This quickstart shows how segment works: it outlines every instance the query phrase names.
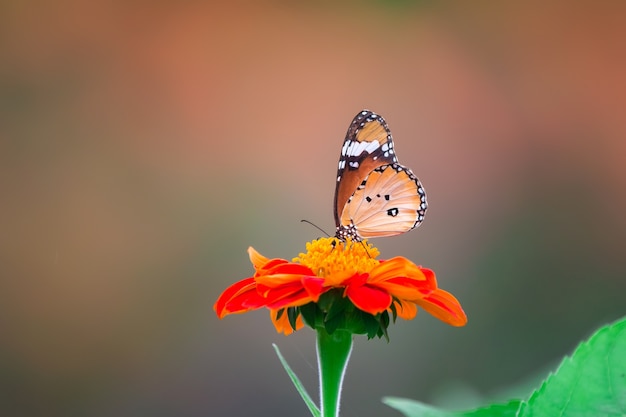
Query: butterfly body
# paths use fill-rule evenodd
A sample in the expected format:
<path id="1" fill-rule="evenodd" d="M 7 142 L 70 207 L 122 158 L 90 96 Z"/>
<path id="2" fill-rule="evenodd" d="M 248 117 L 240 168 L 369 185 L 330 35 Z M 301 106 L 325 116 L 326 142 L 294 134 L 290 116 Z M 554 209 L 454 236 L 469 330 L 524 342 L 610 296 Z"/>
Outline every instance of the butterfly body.
<path id="1" fill-rule="evenodd" d="M 337 179 L 334 200 L 334 214 L 336 226 L 336 237 L 344 242 L 348 238 L 354 241 L 360 241 L 364 238 L 398 235 L 416 227 L 422 222 L 427 206 L 426 195 L 423 187 L 412 171 L 398 163 L 390 130 L 382 117 L 374 112 L 363 110 L 355 116 L 348 129 L 342 148 L 338 166 Z"/>

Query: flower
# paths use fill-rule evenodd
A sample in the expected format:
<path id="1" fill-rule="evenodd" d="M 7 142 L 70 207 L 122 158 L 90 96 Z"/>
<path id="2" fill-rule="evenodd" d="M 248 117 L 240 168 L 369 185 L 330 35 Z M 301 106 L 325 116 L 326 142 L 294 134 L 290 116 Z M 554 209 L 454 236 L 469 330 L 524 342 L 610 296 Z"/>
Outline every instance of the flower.
<path id="1" fill-rule="evenodd" d="M 215 303 L 214 308 L 219 318 L 236 313 L 241 313 L 264 307 L 269 309 L 272 320 L 278 332 L 288 334 L 303 327 L 305 323 L 314 328 L 324 327 L 330 334 L 337 329 L 346 329 L 358 334 L 367 334 L 368 338 L 386 336 L 391 314 L 394 321 L 398 316 L 407 320 L 415 317 L 419 306 L 441 321 L 454 326 L 466 325 L 467 318 L 458 300 L 450 293 L 438 288 L 435 274 L 432 270 L 418 266 L 404 257 L 396 257 L 386 260 L 377 260 L 380 251 L 366 241 L 360 243 L 339 241 L 335 238 L 322 238 L 306 244 L 307 253 L 302 253 L 290 262 L 283 259 L 268 259 L 250 247 L 248 253 L 255 270 L 254 275 L 232 285 L 224 291 Z"/>

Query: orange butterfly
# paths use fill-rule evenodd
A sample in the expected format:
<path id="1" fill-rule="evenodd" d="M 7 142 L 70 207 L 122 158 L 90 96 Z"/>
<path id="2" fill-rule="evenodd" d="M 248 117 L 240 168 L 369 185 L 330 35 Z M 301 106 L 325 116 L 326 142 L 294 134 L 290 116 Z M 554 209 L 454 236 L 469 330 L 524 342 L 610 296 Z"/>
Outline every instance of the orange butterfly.
<path id="1" fill-rule="evenodd" d="M 425 190 L 418 179 L 410 169 L 398 164 L 391 133 L 384 119 L 379 115 L 368 110 L 363 110 L 355 116 L 350 125 L 343 144 L 339 161 L 334 199 L 334 213 L 336 228 L 336 237 L 344 242 L 348 238 L 354 241 L 360 241 L 364 238 L 391 236 L 404 233 L 418 226 L 423 220 L 427 207 Z"/>

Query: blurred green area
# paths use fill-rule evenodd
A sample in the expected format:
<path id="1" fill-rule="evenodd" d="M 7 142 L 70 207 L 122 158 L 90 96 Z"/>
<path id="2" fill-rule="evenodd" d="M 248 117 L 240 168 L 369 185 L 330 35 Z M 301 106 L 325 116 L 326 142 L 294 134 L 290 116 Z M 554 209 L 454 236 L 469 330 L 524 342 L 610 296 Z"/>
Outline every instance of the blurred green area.
<path id="1" fill-rule="evenodd" d="M 346 417 L 393 415 L 378 399 L 389 394 L 459 406 L 491 396 L 549 367 L 602 324 L 625 315 L 626 143 L 623 37 L 621 3 L 588 3 L 435 5 L 427 2 L 303 3 L 278 2 L 223 5 L 197 3 L 11 2 L 0 5 L 0 230 L 0 416 L 121 415 L 180 416 L 292 415 L 307 412 L 271 350 L 274 341 L 312 393 L 317 385 L 313 332 L 306 330 L 287 338 L 276 334 L 265 311 L 217 320 L 211 306 L 224 287 L 252 273 L 245 251 L 250 244 L 266 256 L 291 258 L 319 233 L 298 221 L 304 217 L 332 232 L 331 203 L 340 144 L 351 119 L 362 107 L 383 113 L 393 131 L 400 160 L 419 175 L 428 192 L 430 207 L 423 227 L 403 236 L 375 241 L 384 258 L 400 254 L 437 271 L 440 286 L 459 297 L 470 320 L 464 329 L 449 328 L 423 313 L 390 329 L 391 342 L 358 340 L 348 369 L 342 412 Z"/>

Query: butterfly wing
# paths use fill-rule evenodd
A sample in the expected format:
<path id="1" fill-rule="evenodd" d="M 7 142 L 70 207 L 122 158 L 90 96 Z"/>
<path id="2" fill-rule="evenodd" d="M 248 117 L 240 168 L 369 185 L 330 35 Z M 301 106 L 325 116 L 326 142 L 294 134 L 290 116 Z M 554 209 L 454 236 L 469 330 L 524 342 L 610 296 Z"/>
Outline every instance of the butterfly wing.
<path id="1" fill-rule="evenodd" d="M 364 238 L 390 236 L 397 235 L 408 231 L 416 227 L 422 222 L 427 206 L 426 195 L 423 187 L 411 170 L 396 163 L 376 167 L 361 183 L 352 196 L 348 199 L 341 216 L 341 225 L 353 225 L 357 236 L 350 236 Z"/>
<path id="2" fill-rule="evenodd" d="M 363 110 L 356 115 L 349 126 L 341 151 L 338 167 L 335 193 L 334 198 L 334 217 L 337 228 L 341 225 L 342 213 L 348 200 L 365 178 L 377 167 L 398 162 L 394 151 L 391 133 L 384 119 L 379 115 L 368 110 Z"/>

